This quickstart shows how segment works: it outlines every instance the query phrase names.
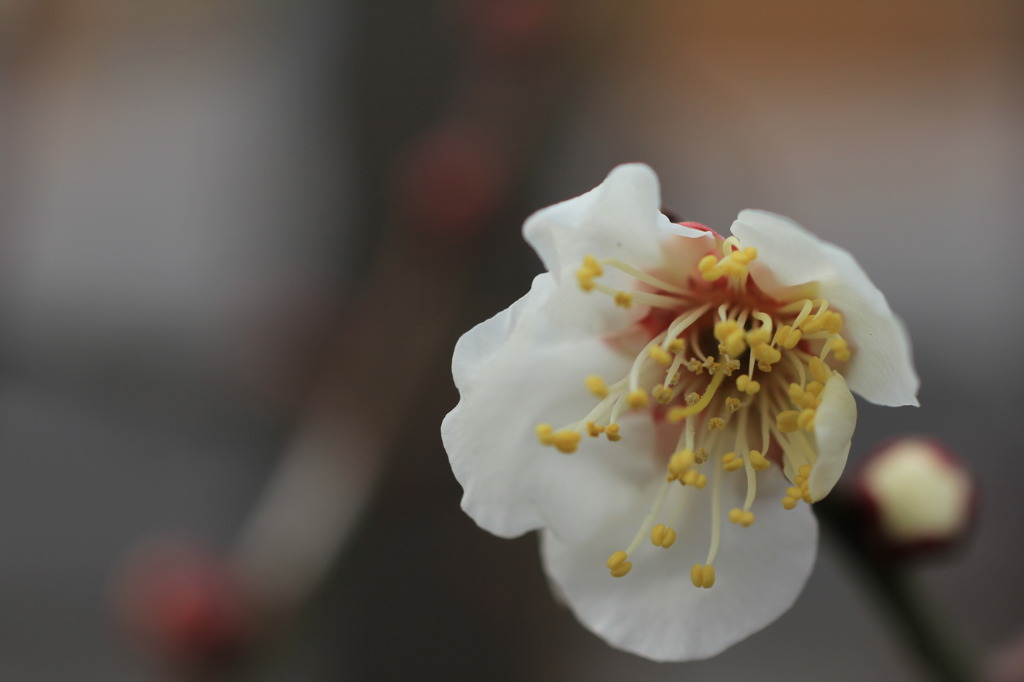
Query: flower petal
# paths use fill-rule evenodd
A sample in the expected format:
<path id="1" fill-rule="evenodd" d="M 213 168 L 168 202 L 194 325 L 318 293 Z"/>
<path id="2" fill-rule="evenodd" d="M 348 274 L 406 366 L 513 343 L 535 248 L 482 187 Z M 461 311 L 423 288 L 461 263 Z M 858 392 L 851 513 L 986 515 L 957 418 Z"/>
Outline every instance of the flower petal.
<path id="1" fill-rule="evenodd" d="M 822 393 L 822 403 L 817 409 L 814 427 L 818 450 L 816 462 L 813 467 L 808 481 L 810 494 L 813 501 L 817 501 L 825 497 L 833 488 L 845 468 L 856 424 L 857 414 L 856 402 L 842 374 L 834 373 L 828 380 Z"/>
<path id="2" fill-rule="evenodd" d="M 580 196 L 538 211 L 526 220 L 523 235 L 541 258 L 546 267 L 557 279 L 568 273 L 575 272 L 585 255 L 622 260 L 642 269 L 678 268 L 683 266 L 672 258 L 667 260 L 662 248 L 665 243 L 674 243 L 673 251 L 689 237 L 713 246 L 713 240 L 709 233 L 673 223 L 662 213 L 659 181 L 653 170 L 644 164 L 635 163 L 616 166 L 598 187 Z M 614 278 L 624 282 L 629 279 L 621 273 L 609 273 Z"/>
<path id="3" fill-rule="evenodd" d="M 724 522 L 716 568 L 716 585 L 710 589 L 696 589 L 690 581 L 690 567 L 705 560 L 709 541 L 710 491 L 674 486 L 672 496 L 684 495 L 684 524 L 677 528 L 679 538 L 669 550 L 652 547 L 647 541 L 630 557 L 634 569 L 622 579 L 611 578 L 605 565 L 608 556 L 630 541 L 660 483 L 651 483 L 631 513 L 613 518 L 601 533 L 582 545 L 567 544 L 549 533 L 542 535 L 542 555 L 547 573 L 581 622 L 612 645 L 660 662 L 709 658 L 770 623 L 790 607 L 804 586 L 816 556 L 817 526 L 807 504 L 787 512 L 778 504 L 788 484 L 778 470 L 758 474 L 758 498 L 753 508 L 758 520 L 748 529 Z M 722 512 L 741 504 L 745 493 L 743 475 L 724 474 Z"/>
<path id="4" fill-rule="evenodd" d="M 587 253 L 603 258 L 619 258 L 641 268 L 653 267 L 661 264 L 660 235 L 670 221 L 660 212 L 660 190 L 657 175 L 645 164 L 627 164 L 615 167 L 598 187 L 580 196 L 538 211 L 528 218 L 524 226 L 524 236 L 541 258 L 546 268 L 557 277 L 565 268 L 576 268 Z"/>
<path id="5" fill-rule="evenodd" d="M 749 266 L 754 280 L 769 295 L 778 296 L 791 287 L 817 282 L 817 293 L 842 313 L 846 321 L 843 333 L 856 349 L 846 374 L 851 389 L 873 403 L 890 406 L 919 404 L 916 397 L 919 382 L 912 360 L 909 340 L 903 324 L 893 313 L 884 297 L 852 256 L 848 252 L 813 235 L 791 220 L 765 211 L 743 210 L 731 229 L 744 245 L 757 247 L 759 257 Z"/>
<path id="6" fill-rule="evenodd" d="M 650 457 L 636 454 L 652 452 L 654 434 L 648 418 L 621 419 L 623 441 L 616 444 L 589 439 L 583 441 L 577 454 L 569 456 L 539 444 L 533 428 L 542 421 L 558 427 L 582 419 L 597 401 L 584 387 L 584 377 L 597 371 L 626 373 L 630 361 L 596 337 L 553 323 L 545 312 L 556 286 L 549 274 L 537 277 L 530 292 L 507 310 L 474 328 L 458 341 L 453 360 L 453 374 L 461 396 L 459 405 L 445 417 L 441 433 L 455 476 L 464 487 L 463 508 L 483 529 L 508 538 L 545 525 L 564 538 L 583 538 L 634 497 L 639 486 L 653 476 Z"/>

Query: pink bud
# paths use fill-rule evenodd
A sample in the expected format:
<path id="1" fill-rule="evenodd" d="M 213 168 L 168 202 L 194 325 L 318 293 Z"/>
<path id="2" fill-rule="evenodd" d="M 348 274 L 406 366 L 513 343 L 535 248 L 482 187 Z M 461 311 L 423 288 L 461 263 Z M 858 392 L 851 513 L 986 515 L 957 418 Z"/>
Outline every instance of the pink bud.
<path id="1" fill-rule="evenodd" d="M 937 440 L 919 437 L 901 437 L 884 444 L 867 458 L 856 475 L 857 500 L 868 521 L 867 530 L 883 551 L 903 556 L 924 554 L 947 548 L 965 537 L 973 522 L 976 502 L 976 487 L 973 477 L 958 457 Z"/>
<path id="2" fill-rule="evenodd" d="M 115 585 L 116 606 L 124 629 L 164 661 L 176 667 L 198 669 L 224 662 L 239 652 L 251 634 L 250 609 L 234 574 L 220 558 L 195 546 L 179 543 L 168 543 L 139 549 L 127 559 Z"/>
<path id="3" fill-rule="evenodd" d="M 404 218 L 410 227 L 437 237 L 456 240 L 470 236 L 482 229 L 503 198 L 508 182 L 506 161 L 494 139 L 466 125 L 448 124 L 429 133 L 414 146 L 405 163 L 400 176 L 399 197 Z"/>

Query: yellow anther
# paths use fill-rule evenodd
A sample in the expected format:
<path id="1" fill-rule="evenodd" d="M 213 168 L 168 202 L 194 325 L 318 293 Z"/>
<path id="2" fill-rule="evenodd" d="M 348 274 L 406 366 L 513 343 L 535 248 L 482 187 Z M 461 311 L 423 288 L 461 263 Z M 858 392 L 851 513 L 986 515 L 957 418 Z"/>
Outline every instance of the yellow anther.
<path id="1" fill-rule="evenodd" d="M 554 433 L 553 438 L 553 444 L 559 451 L 566 454 L 570 454 L 576 451 L 581 437 L 579 432 L 565 429 Z"/>
<path id="2" fill-rule="evenodd" d="M 706 273 L 717 265 L 718 261 L 717 257 L 712 254 L 708 254 L 700 259 L 698 263 L 698 270 L 702 273 Z"/>
<path id="3" fill-rule="evenodd" d="M 746 265 L 739 262 L 733 257 L 728 257 L 719 262 L 719 269 L 729 276 L 735 278 L 743 278 L 748 272 Z"/>
<path id="4" fill-rule="evenodd" d="M 784 349 L 792 349 L 798 345 L 802 337 L 802 332 L 798 329 L 794 329 L 788 334 L 786 338 L 781 344 Z"/>
<path id="5" fill-rule="evenodd" d="M 694 586 L 699 588 L 703 587 L 703 565 L 699 564 L 695 564 L 691 570 L 691 581 Z"/>
<path id="6" fill-rule="evenodd" d="M 664 366 L 668 366 L 672 361 L 672 356 L 658 345 L 651 345 L 648 350 L 650 357 L 656 362 Z"/>
<path id="7" fill-rule="evenodd" d="M 800 411 L 800 415 L 797 419 L 797 426 L 798 426 L 806 431 L 814 431 L 814 410 L 809 408 L 808 409 Z"/>
<path id="8" fill-rule="evenodd" d="M 797 505 L 798 501 L 796 498 L 787 496 L 782 499 L 782 505 L 785 509 L 790 510 L 794 509 Z"/>
<path id="9" fill-rule="evenodd" d="M 590 270 L 595 277 L 603 275 L 603 270 L 597 259 L 591 255 L 585 255 L 583 259 L 583 268 Z"/>
<path id="10" fill-rule="evenodd" d="M 699 374 L 703 373 L 703 365 L 700 360 L 695 357 L 691 357 L 686 364 L 687 369 L 691 372 L 695 374 Z"/>
<path id="11" fill-rule="evenodd" d="M 629 555 L 624 551 L 616 551 L 608 558 L 606 565 L 609 570 L 613 569 L 627 561 Z"/>
<path id="12" fill-rule="evenodd" d="M 798 474 L 805 476 L 809 476 L 811 472 L 811 465 L 803 465 L 798 468 Z"/>
<path id="13" fill-rule="evenodd" d="M 755 247 L 748 247 L 743 249 L 734 251 L 731 255 L 732 259 L 743 265 L 747 265 L 757 257 L 757 251 Z"/>
<path id="14" fill-rule="evenodd" d="M 795 403 L 803 398 L 805 394 L 804 388 L 799 385 L 795 383 L 791 383 L 788 388 L 788 393 L 791 399 Z"/>
<path id="15" fill-rule="evenodd" d="M 799 430 L 798 420 L 800 413 L 794 410 L 787 410 L 777 414 L 776 423 L 779 430 L 785 433 L 790 433 Z"/>
<path id="16" fill-rule="evenodd" d="M 613 298 L 616 305 L 627 309 L 631 307 L 633 302 L 632 295 L 624 291 L 618 291 Z"/>
<path id="17" fill-rule="evenodd" d="M 761 362 L 772 364 L 779 362 L 781 359 L 781 352 L 777 349 L 772 347 L 766 343 L 755 346 L 752 347 L 752 354 L 755 359 Z"/>
<path id="18" fill-rule="evenodd" d="M 685 340 L 678 338 L 671 341 L 668 347 L 669 351 L 676 354 L 680 353 L 684 350 L 685 346 Z"/>
<path id="19" fill-rule="evenodd" d="M 614 442 L 619 441 L 621 438 L 619 425 L 616 423 L 611 423 L 606 426 L 604 430 L 605 435 L 609 441 Z"/>
<path id="20" fill-rule="evenodd" d="M 701 396 L 696 392 L 691 392 L 685 395 L 684 399 L 687 404 L 691 406 L 695 404 L 699 401 Z"/>
<path id="21" fill-rule="evenodd" d="M 805 393 L 797 399 L 793 400 L 794 404 L 805 409 L 812 409 L 817 407 L 821 403 L 821 398 L 809 393 Z"/>
<path id="22" fill-rule="evenodd" d="M 540 442 L 545 445 L 550 445 L 554 444 L 554 434 L 552 426 L 546 423 L 542 423 L 537 425 L 535 430 Z"/>
<path id="23" fill-rule="evenodd" d="M 677 536 L 675 530 L 662 524 L 658 524 L 651 530 L 651 540 L 653 545 L 667 549 L 673 545 Z"/>
<path id="24" fill-rule="evenodd" d="M 752 347 L 763 345 L 768 343 L 772 335 L 766 327 L 759 327 L 746 333 L 746 340 L 747 344 Z"/>
<path id="25" fill-rule="evenodd" d="M 811 373 L 814 379 L 824 384 L 831 375 L 831 369 L 819 357 L 815 356 L 810 359 L 809 366 Z"/>
<path id="26" fill-rule="evenodd" d="M 733 451 L 723 456 L 722 461 L 723 468 L 727 471 L 735 471 L 743 468 L 744 464 L 742 458 L 738 457 Z"/>
<path id="27" fill-rule="evenodd" d="M 708 458 L 708 454 L 704 447 L 700 447 L 695 454 L 695 464 L 702 464 L 706 462 Z"/>
<path id="28" fill-rule="evenodd" d="M 620 578 L 625 576 L 631 571 L 632 567 L 632 563 L 627 561 L 613 569 L 610 570 L 611 576 L 615 578 Z"/>
<path id="29" fill-rule="evenodd" d="M 595 287 L 594 276 L 590 270 L 586 268 L 581 268 L 577 270 L 576 274 L 579 286 L 582 290 L 587 292 L 592 291 Z"/>
<path id="30" fill-rule="evenodd" d="M 715 582 L 715 574 L 713 566 L 710 564 L 700 565 L 702 564 L 695 564 L 691 571 L 691 580 L 694 586 L 700 588 L 711 588 Z"/>
<path id="31" fill-rule="evenodd" d="M 728 517 L 730 522 L 735 523 L 739 523 L 742 517 L 743 513 L 742 509 L 738 508 L 734 508 L 730 510 Z"/>
<path id="32" fill-rule="evenodd" d="M 725 426 L 725 420 L 719 417 L 713 417 L 707 421 L 707 428 L 709 431 L 714 430 L 723 430 Z"/>
<path id="33" fill-rule="evenodd" d="M 771 465 L 769 460 L 758 450 L 751 450 L 749 456 L 752 468 L 759 471 L 767 470 Z"/>
<path id="34" fill-rule="evenodd" d="M 821 331 L 825 325 L 825 315 L 820 315 L 822 316 L 811 317 L 807 319 L 800 325 L 800 329 L 806 334 L 812 334 Z"/>
<path id="35" fill-rule="evenodd" d="M 668 464 L 668 470 L 671 479 L 681 478 L 694 463 L 696 457 L 691 450 L 681 450 L 672 455 Z"/>
<path id="36" fill-rule="evenodd" d="M 848 342 L 841 337 L 837 337 L 832 340 L 831 351 L 836 359 L 842 362 L 848 361 L 850 358 L 850 352 Z"/>
<path id="37" fill-rule="evenodd" d="M 644 389 L 638 388 L 629 393 L 627 400 L 629 407 L 633 409 L 641 409 L 647 407 L 649 404 L 649 397 L 647 393 Z"/>
<path id="38" fill-rule="evenodd" d="M 736 331 L 742 331 L 740 325 L 733 319 L 717 321 L 714 326 L 714 337 L 720 342 L 724 342 L 730 335 Z"/>
<path id="39" fill-rule="evenodd" d="M 807 392 L 813 395 L 818 396 L 824 388 L 824 383 L 817 381 L 813 381 L 808 383 L 805 388 Z"/>
<path id="40" fill-rule="evenodd" d="M 781 345 L 788 337 L 792 331 L 792 327 L 788 325 L 781 325 L 776 331 L 771 343 L 775 345 Z"/>
<path id="41" fill-rule="evenodd" d="M 692 469 L 685 472 L 680 481 L 682 485 L 688 485 L 702 490 L 707 484 L 707 477 L 704 475 L 699 473 L 695 470 Z"/>
<path id="42" fill-rule="evenodd" d="M 745 333 L 743 330 L 737 330 L 730 334 L 720 346 L 720 350 L 725 353 L 734 358 L 738 357 L 746 350 Z"/>
<path id="43" fill-rule="evenodd" d="M 669 404 L 673 400 L 674 396 L 672 390 L 662 385 L 657 385 L 655 389 L 661 388 L 660 392 L 655 391 L 654 396 L 660 404 L 665 405 Z"/>
<path id="44" fill-rule="evenodd" d="M 742 512 L 742 514 L 740 519 L 738 523 L 742 526 L 746 528 L 751 526 L 755 522 L 756 518 L 753 512 L 749 511 Z"/>
<path id="45" fill-rule="evenodd" d="M 838 334 L 841 330 L 843 326 L 843 319 L 842 315 L 834 311 L 829 311 L 822 316 L 824 328 L 827 332 L 834 334 Z"/>
<path id="46" fill-rule="evenodd" d="M 607 567 L 613 577 L 622 577 L 629 573 L 632 567 L 632 563 L 628 561 L 628 554 L 624 551 L 617 551 L 611 555 L 606 564 Z"/>
<path id="47" fill-rule="evenodd" d="M 787 496 L 795 498 L 798 498 L 802 496 L 803 492 L 800 488 L 795 486 L 790 486 L 792 487 L 787 488 L 786 493 Z"/>
<path id="48" fill-rule="evenodd" d="M 730 413 L 734 413 L 738 411 L 741 407 L 741 402 L 738 398 L 730 397 L 725 400 L 726 406 Z"/>
<path id="49" fill-rule="evenodd" d="M 609 390 L 603 378 L 597 375 L 588 375 L 585 380 L 585 384 L 588 390 L 597 397 L 602 398 L 609 396 Z"/>
<path id="50" fill-rule="evenodd" d="M 597 437 L 604 432 L 604 427 L 596 424 L 595 422 L 587 422 L 586 428 L 587 426 L 588 435 L 592 437 Z"/>
<path id="51" fill-rule="evenodd" d="M 744 374 L 738 377 L 736 381 L 737 389 L 749 395 L 753 395 L 759 392 L 760 388 L 760 383 L 756 381 L 751 380 L 749 376 Z"/>

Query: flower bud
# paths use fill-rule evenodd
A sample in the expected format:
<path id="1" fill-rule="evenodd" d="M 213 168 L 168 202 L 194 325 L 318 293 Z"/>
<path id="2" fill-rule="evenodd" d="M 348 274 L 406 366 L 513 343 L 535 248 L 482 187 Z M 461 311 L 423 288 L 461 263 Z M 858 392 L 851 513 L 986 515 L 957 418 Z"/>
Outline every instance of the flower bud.
<path id="1" fill-rule="evenodd" d="M 936 440 L 918 437 L 901 437 L 885 444 L 869 456 L 857 475 L 858 502 L 868 521 L 867 531 L 884 552 L 909 557 L 945 549 L 954 544 L 965 536 L 973 521 L 976 495 L 974 479 L 958 457 Z"/>
<path id="2" fill-rule="evenodd" d="M 241 652 L 252 636 L 252 609 L 236 576 L 221 557 L 195 545 L 168 541 L 139 547 L 127 557 L 115 578 L 115 604 L 121 624 L 127 634 L 163 662 L 175 668 L 202 670 L 228 663 Z"/>

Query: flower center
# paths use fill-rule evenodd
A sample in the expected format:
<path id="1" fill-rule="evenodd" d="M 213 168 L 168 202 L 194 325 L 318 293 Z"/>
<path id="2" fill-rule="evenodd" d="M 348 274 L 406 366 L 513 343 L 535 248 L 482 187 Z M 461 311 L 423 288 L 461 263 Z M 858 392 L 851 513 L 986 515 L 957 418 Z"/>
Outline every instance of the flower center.
<path id="1" fill-rule="evenodd" d="M 633 568 L 629 559 L 648 536 L 653 546 L 668 549 L 675 541 L 683 507 L 681 494 L 675 510 L 667 513 L 664 508 L 673 485 L 695 492 L 711 485 L 711 541 L 706 560 L 691 569 L 692 584 L 709 589 L 715 582 L 714 564 L 721 534 L 721 485 L 724 477 L 743 470 L 747 492 L 743 506 L 729 510 L 727 520 L 744 528 L 753 526 L 758 473 L 779 465 L 794 484 L 781 502 L 787 510 L 811 501 L 808 481 L 818 455 L 813 428 L 825 385 L 833 373 L 828 356 L 841 363 L 849 361 L 852 349 L 840 334 L 844 318 L 820 297 L 778 301 L 764 295 L 750 278 L 749 266 L 757 257 L 756 248 L 742 248 L 737 237 L 717 238 L 715 251 L 705 255 L 683 282 L 671 281 L 618 260 L 586 256 L 576 275 L 582 291 L 606 294 L 620 307 L 647 306 L 648 312 L 635 325 L 649 333 L 649 339 L 636 352 L 628 374 L 609 384 L 597 374 L 585 378 L 586 387 L 599 400 L 590 412 L 577 421 L 555 430 L 549 423 L 536 426 L 538 440 L 567 454 L 575 452 L 584 434 L 616 442 L 622 438 L 618 421 L 623 413 L 646 411 L 656 422 L 679 426 L 674 450 L 664 461 L 666 476 L 644 521 L 626 549 L 613 553 L 606 564 L 612 576 L 623 577 Z M 636 290 L 617 290 L 600 281 L 605 268 L 615 268 L 634 278 Z"/>

